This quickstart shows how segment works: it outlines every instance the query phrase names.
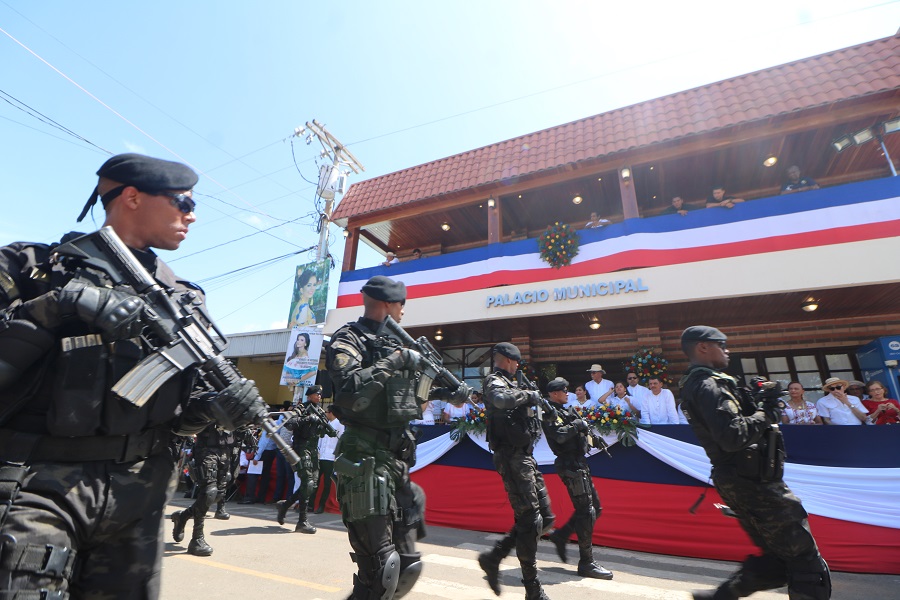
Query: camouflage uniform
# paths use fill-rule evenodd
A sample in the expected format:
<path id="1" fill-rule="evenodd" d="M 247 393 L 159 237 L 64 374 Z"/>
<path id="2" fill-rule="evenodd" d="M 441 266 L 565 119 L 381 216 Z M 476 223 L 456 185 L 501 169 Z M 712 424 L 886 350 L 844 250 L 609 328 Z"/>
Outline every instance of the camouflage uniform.
<path id="1" fill-rule="evenodd" d="M 196 555 L 207 556 L 212 553 L 212 549 L 206 542 L 204 536 L 204 523 L 207 512 L 213 504 L 217 504 L 216 518 L 226 519 L 230 517 L 224 511 L 224 496 L 230 477 L 232 449 L 235 443 L 235 437 L 233 433 L 221 430 L 215 424 L 211 424 L 197 435 L 192 454 L 194 463 L 195 483 L 198 488 L 195 502 L 185 510 L 174 513 L 171 518 L 175 525 L 173 535 L 176 542 L 183 540 L 183 532 L 187 521 L 193 519 L 194 523 L 191 541 L 189 545 L 189 552 Z"/>
<path id="2" fill-rule="evenodd" d="M 398 344 L 388 337 L 376 335 L 381 323 L 364 317 L 335 331 L 327 351 L 326 365 L 334 385 L 334 412 L 346 427 L 336 447 L 335 471 L 338 475 L 337 494 L 353 551 L 351 555 L 358 568 L 351 599 L 368 600 L 399 598 L 410 590 L 421 570 L 421 555 L 416 552 L 415 541 L 424 536 L 425 495 L 421 488 L 409 480 L 409 467 L 415 464 L 415 439 L 409 428 L 409 421 L 421 417 L 421 409 L 413 391 L 417 376 L 415 372 L 396 371 L 389 367 L 385 358 L 396 351 Z M 366 501 L 374 496 L 374 507 Z"/>
<path id="3" fill-rule="evenodd" d="M 555 521 L 543 476 L 532 453 L 541 430 L 536 410 L 528 391 L 519 388 L 516 378 L 498 368 L 484 379 L 483 386 L 487 426 L 487 436 L 493 455 L 493 463 L 503 482 L 514 516 L 515 524 L 490 552 L 478 557 L 482 567 L 489 573 L 495 573 L 500 562 L 515 548 L 526 588 L 542 589 L 537 577 L 536 555 L 538 540 L 542 533 L 549 531 Z M 499 585 L 489 581 L 495 592 L 499 595 Z"/>
<path id="4" fill-rule="evenodd" d="M 712 463 L 712 478 L 718 493 L 736 514 L 742 527 L 763 551 L 762 556 L 749 556 L 736 573 L 711 596 L 717 600 L 745 597 L 755 592 L 788 585 L 791 600 L 820 600 L 829 598 L 831 586 L 828 570 L 809 528 L 807 513 L 798 499 L 781 479 L 763 482 L 753 466 L 758 451 L 756 446 L 769 432 L 773 417 L 760 410 L 745 391 L 738 388 L 736 380 L 729 375 L 694 364 L 680 382 L 683 400 L 682 407 L 692 428 Z"/>
<path id="5" fill-rule="evenodd" d="M 315 533 L 317 529 L 308 523 L 308 503 L 315 498 L 319 476 L 318 463 L 318 440 L 330 432 L 321 422 L 318 416 L 314 413 L 310 401 L 300 406 L 302 413 L 289 419 L 283 426 L 287 429 L 293 431 L 292 447 L 301 459 L 294 467 L 301 481 L 298 489 L 289 496 L 287 500 L 279 501 L 279 523 L 283 524 L 285 514 L 288 508 L 295 502 L 299 502 L 299 517 L 295 530 L 307 533 Z"/>
<path id="6" fill-rule="evenodd" d="M 160 535 L 164 507 L 174 493 L 172 431 L 179 426 L 176 416 L 188 402 L 197 375 L 193 369 L 169 379 L 145 405 L 137 407 L 111 394 L 110 387 L 148 353 L 134 338 L 104 344 L 95 328 L 82 321 L 66 321 L 52 332 L 53 345 L 15 381 L 0 388 L 0 502 L 12 501 L 11 507 L 0 508 L 0 538 L 4 543 L 0 567 L 0 590 L 18 590 L 21 597 L 67 598 L 69 594 L 82 598 L 158 597 L 162 542 Z M 49 260 L 53 245 L 18 243 L 0 249 L 0 324 L 31 319 L 22 304 L 64 286 L 72 276 Z M 151 252 L 133 251 L 135 256 L 177 300 L 202 304 L 202 291 L 179 278 Z M 68 233 L 63 242 L 81 235 Z"/>

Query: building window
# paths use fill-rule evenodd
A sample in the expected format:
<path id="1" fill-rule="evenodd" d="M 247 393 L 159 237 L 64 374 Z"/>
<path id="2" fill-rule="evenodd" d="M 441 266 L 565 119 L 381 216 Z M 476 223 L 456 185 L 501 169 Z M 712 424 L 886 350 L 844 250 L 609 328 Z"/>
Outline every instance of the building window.
<path id="1" fill-rule="evenodd" d="M 477 390 L 481 388 L 483 379 L 491 370 L 491 346 L 484 347 L 474 347 L 443 349 L 441 352 L 443 360 L 443 366 L 455 376 Z"/>
<path id="2" fill-rule="evenodd" d="M 794 380 L 799 381 L 807 392 L 821 393 L 822 382 L 829 377 L 839 377 L 846 380 L 857 379 L 859 370 L 855 354 L 831 350 L 823 350 L 814 352 L 804 351 L 793 354 L 740 354 L 740 366 L 746 378 L 758 375 L 773 381 L 779 381 L 785 389 L 789 382 Z"/>

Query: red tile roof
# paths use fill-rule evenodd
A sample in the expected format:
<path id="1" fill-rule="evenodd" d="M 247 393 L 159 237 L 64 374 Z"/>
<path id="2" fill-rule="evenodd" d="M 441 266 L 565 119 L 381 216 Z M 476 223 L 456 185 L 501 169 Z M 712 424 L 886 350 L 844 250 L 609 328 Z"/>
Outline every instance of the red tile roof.
<path id="1" fill-rule="evenodd" d="M 900 88 L 900 36 L 894 36 L 778 66 L 600 114 L 360 182 L 351 186 L 332 217 L 344 220 L 499 181 L 512 177 L 523 176 L 628 150 L 647 146 L 886 91 Z"/>

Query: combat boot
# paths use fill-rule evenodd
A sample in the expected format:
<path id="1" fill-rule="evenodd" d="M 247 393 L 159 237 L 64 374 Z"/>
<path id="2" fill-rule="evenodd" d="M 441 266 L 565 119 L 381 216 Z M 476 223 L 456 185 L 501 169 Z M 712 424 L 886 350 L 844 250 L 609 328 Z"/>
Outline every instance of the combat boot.
<path id="1" fill-rule="evenodd" d="M 289 508 L 286 500 L 280 500 L 276 502 L 277 514 L 277 521 L 279 525 L 284 525 L 287 512 Z"/>
<path id="2" fill-rule="evenodd" d="M 550 532 L 548 539 L 555 545 L 558 555 L 563 563 L 567 563 L 567 551 L 568 539 L 571 533 L 569 529 L 565 527 Z"/>
<path id="3" fill-rule="evenodd" d="M 213 553 L 213 549 L 206 543 L 204 536 L 204 525 L 205 523 L 203 518 L 197 519 L 195 517 L 192 533 L 192 538 L 188 546 L 188 553 L 197 556 L 209 556 Z"/>
<path id="4" fill-rule="evenodd" d="M 317 528 L 312 525 L 306 518 L 304 518 L 296 524 L 294 531 L 306 534 L 314 534 L 317 532 Z"/>
<path id="5" fill-rule="evenodd" d="M 612 572 L 597 564 L 596 562 L 591 561 L 589 562 L 580 562 L 578 566 L 578 575 L 582 577 L 609 580 L 613 579 L 613 574 Z"/>
<path id="6" fill-rule="evenodd" d="M 217 509 L 214 515 L 214 518 L 220 520 L 226 520 L 230 519 L 230 514 L 226 511 L 224 507 L 224 503 L 222 503 L 217 506 Z"/>
<path id="7" fill-rule="evenodd" d="M 175 542 L 181 542 L 184 537 L 184 530 L 187 522 L 191 516 L 189 510 L 185 510 L 181 511 L 174 512 L 170 517 L 174 525 L 173 532 L 173 538 Z"/>
<path id="8" fill-rule="evenodd" d="M 494 551 L 480 553 L 478 557 L 478 562 L 485 573 L 488 584 L 497 597 L 501 594 L 501 589 L 499 581 L 499 566 L 502 558 Z"/>
<path id="9" fill-rule="evenodd" d="M 210 556 L 213 552 L 212 547 L 207 544 L 203 535 L 202 534 L 198 537 L 191 538 L 188 548 L 188 553 L 197 556 Z"/>
<path id="10" fill-rule="evenodd" d="M 522 580 L 526 593 L 525 600 L 549 600 L 548 596 L 545 593 L 538 578 L 531 580 Z"/>

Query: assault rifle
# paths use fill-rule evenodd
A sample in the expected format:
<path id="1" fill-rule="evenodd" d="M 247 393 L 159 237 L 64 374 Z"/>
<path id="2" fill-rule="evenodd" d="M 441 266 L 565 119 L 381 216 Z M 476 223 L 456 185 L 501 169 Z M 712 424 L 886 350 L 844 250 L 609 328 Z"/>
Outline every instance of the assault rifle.
<path id="1" fill-rule="evenodd" d="M 184 294 L 177 304 L 135 257 L 110 226 L 106 226 L 95 232 L 60 245 L 54 251 L 53 260 L 61 263 L 68 269 L 93 281 L 84 271 L 98 271 L 107 275 L 115 286 L 128 286 L 147 305 L 141 320 L 146 325 L 142 339 L 155 350 L 123 376 L 112 388 L 113 393 L 138 407 L 142 407 L 167 380 L 194 366 L 204 381 L 217 392 L 242 379 L 240 372 L 222 356 L 227 343 L 225 337 L 202 307 L 194 304 L 195 293 Z M 276 425 L 265 415 L 256 422 L 275 442 L 290 464 L 299 463 L 299 457 L 281 437 L 276 434 Z M 211 334 L 209 328 L 216 333 L 218 339 Z M 256 402 L 263 403 L 263 399 L 259 396 Z"/>
<path id="2" fill-rule="evenodd" d="M 456 392 L 462 385 L 468 388 L 467 384 L 461 382 L 449 371 L 443 366 L 443 362 L 439 352 L 433 346 L 426 337 L 422 336 L 417 339 L 412 338 L 389 314 L 382 324 L 381 328 L 384 332 L 400 342 L 404 346 L 418 352 L 424 359 L 423 381 L 429 388 L 432 380 L 437 381 L 452 392 Z M 417 396 L 423 399 L 428 399 L 428 393 L 420 394 L 422 382 L 420 380 L 420 390 L 417 390 Z"/>
<path id="3" fill-rule="evenodd" d="M 534 405 L 538 412 L 538 419 L 543 420 L 542 412 L 547 412 L 551 420 L 555 421 L 558 415 L 556 409 L 541 393 L 536 383 L 526 377 L 522 371 L 518 370 L 516 373 L 516 378 L 519 389 L 524 389 L 535 392 L 535 397 L 539 399 L 535 401 Z"/>
<path id="4" fill-rule="evenodd" d="M 329 437 L 337 437 L 337 432 L 329 421 L 325 412 L 319 405 L 312 402 L 307 403 L 308 408 L 307 409 L 315 418 L 318 421 L 319 429 Z"/>

